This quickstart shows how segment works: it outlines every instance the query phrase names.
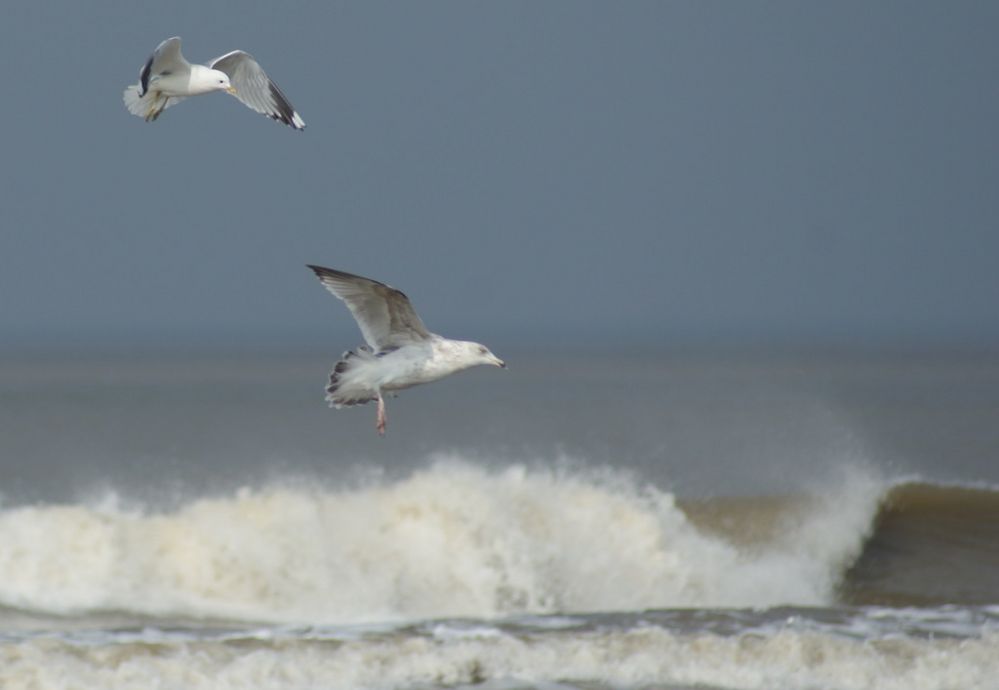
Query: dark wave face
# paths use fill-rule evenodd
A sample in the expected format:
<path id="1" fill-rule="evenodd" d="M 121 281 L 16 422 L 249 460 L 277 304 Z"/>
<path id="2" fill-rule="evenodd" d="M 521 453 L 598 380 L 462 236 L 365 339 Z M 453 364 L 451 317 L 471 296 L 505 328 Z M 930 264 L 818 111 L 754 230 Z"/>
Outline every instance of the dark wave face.
<path id="1" fill-rule="evenodd" d="M 845 575 L 840 595 L 845 603 L 861 605 L 928 606 L 947 603 L 973 605 L 999 602 L 999 492 L 988 488 L 949 487 L 922 483 L 910 483 L 895 487 L 885 497 L 861 556 Z"/>
<path id="2" fill-rule="evenodd" d="M 878 508 L 866 529 L 861 552 L 840 575 L 834 602 L 842 605 L 903 606 L 984 605 L 999 602 L 999 492 L 993 488 L 952 486 L 910 481 L 888 486 L 878 500 Z M 787 538 L 789 526 L 806 519 L 815 509 L 815 497 L 722 498 L 681 504 L 697 525 L 750 551 L 770 548 Z M 843 521 L 849 519 L 844 505 Z"/>

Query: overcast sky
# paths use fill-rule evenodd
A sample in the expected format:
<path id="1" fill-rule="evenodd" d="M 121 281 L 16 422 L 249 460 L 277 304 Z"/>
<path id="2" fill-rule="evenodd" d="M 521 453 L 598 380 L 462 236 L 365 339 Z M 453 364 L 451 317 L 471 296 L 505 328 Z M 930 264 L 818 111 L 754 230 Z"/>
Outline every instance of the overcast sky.
<path id="1" fill-rule="evenodd" d="M 14 2 L 0 20 L 0 62 L 4 67 L 0 139 L 0 347 L 245 345 L 347 348 L 361 339 L 345 308 L 325 292 L 303 264 L 322 264 L 380 279 L 406 291 L 432 331 L 497 344 L 631 343 L 637 346 L 777 344 L 993 347 L 999 338 L 999 3 L 991 2 L 423 2 Z M 237 47 L 252 53 L 293 102 L 309 126 L 302 134 L 270 121 L 221 93 L 189 100 L 149 125 L 125 111 L 120 94 L 161 39 L 181 35 L 187 59 L 201 63 Z"/>

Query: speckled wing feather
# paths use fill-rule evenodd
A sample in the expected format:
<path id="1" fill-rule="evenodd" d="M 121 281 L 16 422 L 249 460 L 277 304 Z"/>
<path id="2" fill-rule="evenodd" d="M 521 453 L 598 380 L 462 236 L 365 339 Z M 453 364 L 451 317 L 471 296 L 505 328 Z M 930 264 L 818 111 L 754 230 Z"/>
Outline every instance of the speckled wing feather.
<path id="1" fill-rule="evenodd" d="M 365 340 L 375 352 L 379 352 L 430 339 L 432 335 L 426 328 L 404 293 L 380 282 L 359 276 L 319 266 L 309 265 L 326 288 L 335 296 L 347 305 L 358 324 Z"/>

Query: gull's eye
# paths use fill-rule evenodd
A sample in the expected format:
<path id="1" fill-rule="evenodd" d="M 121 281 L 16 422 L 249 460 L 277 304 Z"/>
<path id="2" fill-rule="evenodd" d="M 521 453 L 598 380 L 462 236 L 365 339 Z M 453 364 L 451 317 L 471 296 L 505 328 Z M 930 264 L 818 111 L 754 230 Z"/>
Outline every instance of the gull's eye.
<path id="1" fill-rule="evenodd" d="M 479 349 L 479 353 L 482 354 L 486 354 L 487 351 L 485 347 L 480 347 Z"/>

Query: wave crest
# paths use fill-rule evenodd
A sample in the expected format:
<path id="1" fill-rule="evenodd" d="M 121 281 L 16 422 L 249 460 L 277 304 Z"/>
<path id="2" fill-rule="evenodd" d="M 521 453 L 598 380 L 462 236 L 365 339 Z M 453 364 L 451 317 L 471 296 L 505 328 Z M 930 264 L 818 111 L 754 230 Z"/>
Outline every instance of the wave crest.
<path id="1" fill-rule="evenodd" d="M 0 602 L 8 606 L 60 615 L 119 610 L 136 614 L 276 622 L 341 623 L 398 619 L 707 606 L 821 605 L 830 601 L 844 569 L 859 554 L 883 490 L 869 478 L 851 478 L 783 526 L 779 539 L 742 545 L 694 525 L 669 492 L 640 484 L 619 473 L 509 467 L 492 471 L 451 457 L 396 482 L 347 490 L 273 487 L 196 500 L 166 514 L 125 510 L 114 505 L 21 507 L 0 512 Z"/>

